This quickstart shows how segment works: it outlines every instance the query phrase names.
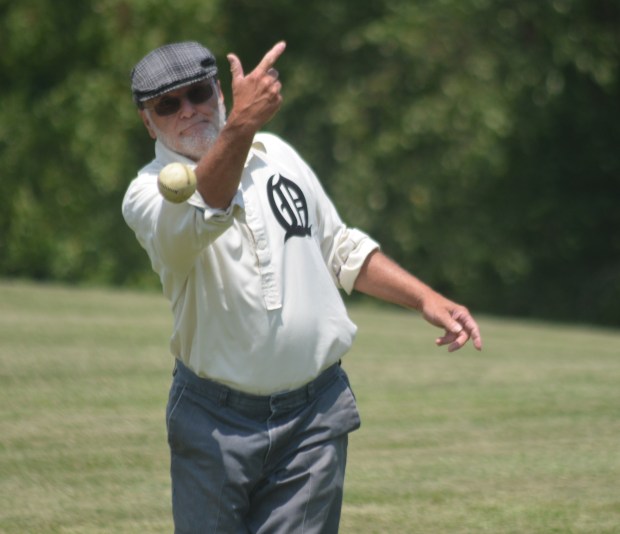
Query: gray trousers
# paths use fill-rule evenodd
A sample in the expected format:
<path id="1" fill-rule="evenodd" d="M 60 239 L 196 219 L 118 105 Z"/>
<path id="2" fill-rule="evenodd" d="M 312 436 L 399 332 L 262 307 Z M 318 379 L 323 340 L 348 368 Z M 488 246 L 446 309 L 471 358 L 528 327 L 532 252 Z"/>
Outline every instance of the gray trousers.
<path id="1" fill-rule="evenodd" d="M 172 501 L 175 534 L 295 534 L 337 534 L 340 519 L 349 432 L 359 428 L 360 422 L 355 400 L 345 373 L 337 363 L 306 386 L 290 392 L 265 397 L 245 394 L 197 376 L 177 360 L 167 408 L 168 439 L 171 453 Z"/>

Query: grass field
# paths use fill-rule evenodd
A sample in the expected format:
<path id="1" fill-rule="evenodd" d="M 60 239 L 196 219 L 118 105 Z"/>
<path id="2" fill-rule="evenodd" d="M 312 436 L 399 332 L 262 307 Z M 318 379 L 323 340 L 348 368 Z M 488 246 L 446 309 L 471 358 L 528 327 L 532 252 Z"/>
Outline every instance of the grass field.
<path id="1" fill-rule="evenodd" d="M 414 315 L 396 309 L 357 305 L 349 311 L 360 328 L 355 347 L 344 361 L 359 402 L 364 426 L 352 435 L 341 533 L 494 533 L 620 533 L 620 330 L 613 330 L 480 318 L 486 345 L 481 354 L 470 347 L 452 355 L 433 346 L 435 331 Z M 0 293 L 0 533 L 171 533 L 168 458 L 163 416 L 172 363 L 166 348 L 171 316 L 160 294 L 109 290 L 79 289 L 1 282 Z"/>

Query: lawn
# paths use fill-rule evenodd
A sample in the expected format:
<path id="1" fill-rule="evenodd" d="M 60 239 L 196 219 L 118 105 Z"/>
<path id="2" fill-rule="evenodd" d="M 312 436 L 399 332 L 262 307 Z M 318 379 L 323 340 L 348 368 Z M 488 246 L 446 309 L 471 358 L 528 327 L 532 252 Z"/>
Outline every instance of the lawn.
<path id="1" fill-rule="evenodd" d="M 341 533 L 378 533 L 494 533 L 620 533 L 620 330 L 497 319 L 480 317 L 486 346 L 481 354 L 469 347 L 451 355 L 433 345 L 436 332 L 416 315 L 393 308 L 356 304 L 349 309 L 360 330 L 355 346 L 344 362 L 357 396 L 362 417 L 362 428 L 352 435 Z M 56 533 L 172 533 L 164 411 L 172 363 L 166 347 L 171 321 L 166 301 L 157 293 L 75 288 L 7 282 L 0 282 L 0 532 L 15 534 Z"/>

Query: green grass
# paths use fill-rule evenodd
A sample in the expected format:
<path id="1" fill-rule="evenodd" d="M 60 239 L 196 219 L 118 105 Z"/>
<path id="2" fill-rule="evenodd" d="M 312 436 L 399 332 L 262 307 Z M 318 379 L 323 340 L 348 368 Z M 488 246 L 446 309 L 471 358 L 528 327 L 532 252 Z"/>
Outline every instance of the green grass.
<path id="1" fill-rule="evenodd" d="M 416 316 L 396 309 L 357 305 L 349 310 L 360 329 L 354 349 L 344 360 L 358 399 L 364 425 L 352 435 L 341 533 L 525 533 L 620 533 L 620 331 L 481 318 L 486 349 L 479 354 L 470 347 L 451 355 L 433 345 L 436 332 Z M 172 533 L 164 411 L 172 363 L 166 347 L 171 321 L 166 301 L 158 294 L 2 282 L 0 286 L 0 533 Z"/>

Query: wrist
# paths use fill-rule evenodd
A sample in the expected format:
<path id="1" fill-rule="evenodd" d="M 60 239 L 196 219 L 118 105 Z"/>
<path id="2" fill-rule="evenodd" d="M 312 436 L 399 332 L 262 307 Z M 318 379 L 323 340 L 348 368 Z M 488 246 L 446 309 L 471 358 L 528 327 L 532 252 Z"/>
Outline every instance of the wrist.
<path id="1" fill-rule="evenodd" d="M 254 136 L 260 128 L 260 124 L 252 120 L 248 119 L 248 115 L 240 112 L 236 112 L 233 107 L 221 132 L 227 132 L 235 137 L 248 138 L 253 139 Z"/>
<path id="2" fill-rule="evenodd" d="M 433 297 L 434 294 L 436 294 L 432 289 L 421 282 L 418 281 L 419 285 L 416 290 L 412 297 L 413 303 L 413 308 L 418 311 L 422 312 L 427 304 Z"/>

